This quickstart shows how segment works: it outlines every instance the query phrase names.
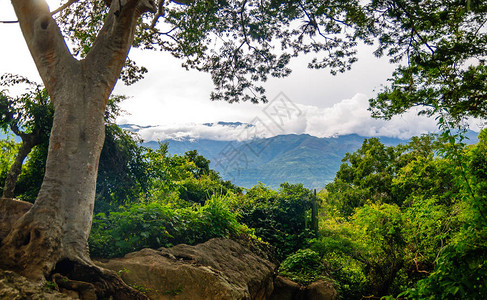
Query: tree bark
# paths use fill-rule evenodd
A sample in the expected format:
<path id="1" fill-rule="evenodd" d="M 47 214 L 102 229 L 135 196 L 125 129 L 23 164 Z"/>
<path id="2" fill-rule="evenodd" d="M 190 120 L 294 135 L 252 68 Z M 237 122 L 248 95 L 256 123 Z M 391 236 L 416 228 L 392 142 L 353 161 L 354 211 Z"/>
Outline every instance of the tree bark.
<path id="1" fill-rule="evenodd" d="M 8 172 L 5 182 L 3 190 L 2 198 L 14 198 L 15 194 L 14 194 L 17 181 L 18 177 L 21 172 L 23 162 L 29 153 L 31 152 L 32 148 L 39 144 L 41 138 L 35 134 L 21 134 L 22 144 L 16 157 L 14 162 Z"/>
<path id="2" fill-rule="evenodd" d="M 41 77 L 54 105 L 54 114 L 53 125 L 50 137 L 45 176 L 38 196 L 32 208 L 14 224 L 12 229 L 0 246 L 0 264 L 33 279 L 42 279 L 61 266 L 87 266 L 96 269 L 89 257 L 87 240 L 90 232 L 94 203 L 98 162 L 104 140 L 104 113 L 108 98 L 118 78 L 133 40 L 136 23 L 141 14 L 155 9 L 154 2 L 147 0 L 125 0 L 113 2 L 105 22 L 90 52 L 84 60 L 78 61 L 69 52 L 58 26 L 51 16 L 45 0 L 12 0 L 23 34 Z M 94 272 L 101 278 L 107 274 Z"/>

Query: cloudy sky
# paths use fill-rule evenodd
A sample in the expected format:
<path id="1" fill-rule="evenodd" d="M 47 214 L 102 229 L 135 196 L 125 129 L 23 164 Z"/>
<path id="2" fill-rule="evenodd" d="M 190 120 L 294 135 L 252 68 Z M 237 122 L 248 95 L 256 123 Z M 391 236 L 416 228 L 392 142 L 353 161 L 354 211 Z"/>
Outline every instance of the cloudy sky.
<path id="1" fill-rule="evenodd" d="M 118 123 L 125 124 L 152 125 L 157 127 L 140 131 L 145 140 L 153 140 L 178 137 L 211 138 L 223 140 L 241 139 L 247 126 L 208 126 L 203 123 L 232 122 L 253 123 L 258 130 L 254 132 L 254 136 L 270 136 L 278 134 L 304 133 L 320 137 L 354 133 L 366 136 L 378 135 L 404 138 L 436 130 L 435 120 L 416 117 L 414 112 L 396 118 L 389 122 L 371 119 L 367 110 L 369 98 L 373 97 L 395 68 L 385 59 L 377 59 L 372 54 L 373 49 L 364 46 L 359 49 L 359 60 L 348 73 L 331 76 L 327 70 L 311 70 L 306 68 L 308 58 L 300 58 L 292 63 L 293 74 L 288 78 L 270 80 L 266 85 L 269 104 L 262 104 L 211 102 L 209 96 L 212 89 L 212 83 L 208 74 L 183 70 L 180 62 L 167 53 L 132 50 L 129 56 L 150 70 L 145 79 L 131 86 L 126 86 L 120 81 L 114 90 L 114 94 L 123 94 L 131 97 L 121 105 L 126 113 L 118 119 Z M 14 73 L 40 80 L 17 24 L 0 24 L 0 35 L 3 47 L 0 47 L 0 73 Z M 0 21 L 16 20 L 9 0 L 0 0 Z M 50 0 L 51 10 L 55 9 L 57 0 Z"/>

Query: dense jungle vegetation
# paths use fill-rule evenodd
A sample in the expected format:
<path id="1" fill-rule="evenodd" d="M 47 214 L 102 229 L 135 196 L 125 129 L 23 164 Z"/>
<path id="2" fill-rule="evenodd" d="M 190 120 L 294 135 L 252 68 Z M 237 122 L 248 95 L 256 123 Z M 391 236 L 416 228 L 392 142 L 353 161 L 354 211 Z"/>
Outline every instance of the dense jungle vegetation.
<path id="1" fill-rule="evenodd" d="M 466 145 L 460 136 L 447 131 L 440 136 L 428 135 L 412 138 L 408 145 L 384 146 L 378 138 L 366 139 L 360 149 L 345 156 L 334 181 L 316 194 L 300 185 L 283 183 L 277 191 L 260 184 L 245 190 L 223 179 L 209 167 L 210 161 L 194 151 L 179 155 L 169 155 L 166 144 L 160 144 L 157 150 L 142 147 L 134 134 L 121 129 L 107 119 L 107 137 L 100 161 L 95 212 L 90 240 L 90 249 L 92 257 L 116 257 L 147 247 L 155 248 L 183 243 L 196 244 L 214 237 L 257 239 L 274 246 L 277 260 L 281 262 L 279 273 L 304 285 L 321 278 L 333 281 L 342 299 L 359 299 L 363 297 L 427 299 L 482 299 L 487 293 L 487 222 L 486 218 L 487 172 L 487 131 L 481 131 L 477 145 Z M 33 202 L 42 181 L 43 165 L 46 158 L 46 143 L 40 143 L 30 154 L 22 169 L 15 192 L 17 198 Z M 10 138 L 1 141 L 0 179 L 2 184 L 20 146 Z"/>

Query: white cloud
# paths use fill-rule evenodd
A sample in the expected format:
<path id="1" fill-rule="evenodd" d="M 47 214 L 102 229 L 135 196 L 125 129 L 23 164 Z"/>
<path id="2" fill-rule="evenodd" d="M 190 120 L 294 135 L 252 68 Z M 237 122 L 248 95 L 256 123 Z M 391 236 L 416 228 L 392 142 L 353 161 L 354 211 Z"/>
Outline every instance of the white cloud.
<path id="1" fill-rule="evenodd" d="M 253 124 L 252 128 L 246 125 L 232 126 L 217 124 L 210 126 L 199 123 L 167 123 L 143 129 L 138 132 L 145 141 L 155 140 L 191 138 L 196 139 L 231 140 L 243 140 L 254 138 L 269 137 L 284 134 L 308 134 L 319 137 L 326 137 L 349 134 L 358 134 L 362 136 L 380 136 L 406 138 L 438 130 L 434 118 L 419 117 L 414 110 L 389 121 L 372 119 L 368 110 L 368 98 L 362 94 L 358 94 L 350 99 L 346 99 L 328 108 L 321 108 L 314 106 L 288 103 L 287 111 L 283 106 L 272 111 L 268 108 L 277 103 L 272 103 L 267 106 L 258 106 L 259 110 L 254 110 Z M 242 122 L 251 122 L 247 114 Z"/>
<path id="2" fill-rule="evenodd" d="M 216 125 L 210 126 L 201 124 L 187 123 L 189 124 L 165 125 L 161 125 L 140 129 L 138 133 L 144 141 L 156 141 L 169 139 L 173 139 L 177 140 L 182 139 L 200 139 L 223 140 L 239 140 L 243 136 L 243 132 L 248 129 L 248 125 L 243 124 L 238 126 L 227 126 L 215 124 Z"/>
<path id="3" fill-rule="evenodd" d="M 412 136 L 435 131 L 437 130 L 436 122 L 433 118 L 429 118 L 417 116 L 417 111 L 413 110 L 402 115 L 395 117 L 389 121 L 374 119 L 370 116 L 368 109 L 368 97 L 362 94 L 357 94 L 350 99 L 346 99 L 336 104 L 329 108 L 319 109 L 312 107 L 307 107 L 307 115 L 308 123 L 305 133 L 320 137 L 325 137 L 355 133 L 364 136 L 382 136 L 404 138 L 408 138 Z"/>

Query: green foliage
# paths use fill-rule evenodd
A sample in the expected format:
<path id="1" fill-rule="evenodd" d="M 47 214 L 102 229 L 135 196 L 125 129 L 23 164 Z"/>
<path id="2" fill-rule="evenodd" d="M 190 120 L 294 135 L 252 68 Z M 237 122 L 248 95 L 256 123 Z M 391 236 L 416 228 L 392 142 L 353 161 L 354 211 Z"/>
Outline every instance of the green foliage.
<path id="1" fill-rule="evenodd" d="M 355 208 L 362 206 L 368 201 L 377 202 L 396 203 L 400 203 L 402 199 L 396 197 L 392 194 L 391 183 L 397 168 L 395 164 L 403 151 L 399 148 L 384 146 L 377 138 L 365 139 L 361 148 L 352 154 L 348 153 L 342 161 L 343 163 L 337 173 L 334 181 L 326 186 L 328 193 L 326 201 L 337 208 L 343 216 L 350 216 Z"/>
<path id="2" fill-rule="evenodd" d="M 48 141 L 44 141 L 37 146 L 33 148 L 22 168 L 22 172 L 19 176 L 16 187 L 16 197 L 25 201 L 33 203 L 37 197 L 39 191 L 44 177 L 48 148 Z"/>
<path id="3" fill-rule="evenodd" d="M 325 209 L 326 215 L 321 221 L 320 235 L 312 243 L 310 248 L 319 253 L 344 298 L 359 298 L 365 295 L 382 296 L 399 294 L 416 299 L 485 299 L 485 251 L 487 238 L 485 212 L 486 180 L 485 171 L 487 152 L 484 130 L 480 135 L 478 144 L 470 146 L 463 145 L 461 136 L 447 131 L 438 138 L 427 136 L 414 139 L 407 145 L 388 150 L 394 156 L 382 155 L 384 147 L 377 143 L 365 143 L 356 153 L 348 154 L 335 182 L 319 195 L 329 207 Z M 368 175 L 385 177 L 390 176 L 387 181 L 365 181 Z M 356 206 L 350 206 L 351 201 L 357 194 L 363 197 L 363 203 L 355 202 Z M 376 193 L 369 193 L 380 190 L 388 193 L 375 197 Z M 340 210 L 346 207 L 350 215 L 345 214 Z"/>
<path id="4" fill-rule="evenodd" d="M 193 174 L 194 177 L 198 179 L 205 175 L 210 175 L 210 173 L 214 173 L 209 167 L 210 161 L 204 157 L 198 154 L 196 150 L 190 150 L 192 151 L 187 151 L 184 155 L 184 157 L 188 159 L 188 161 L 193 162 L 194 164 L 194 169 L 191 170 Z"/>
<path id="5" fill-rule="evenodd" d="M 439 255 L 434 269 L 428 277 L 422 280 L 413 288 L 406 291 L 402 294 L 413 299 L 484 299 L 487 294 L 487 219 L 485 218 L 486 192 L 487 179 L 484 168 L 487 154 L 486 132 L 484 129 L 479 136 L 479 143 L 460 152 L 455 152 L 458 156 L 456 179 L 462 186 L 461 195 L 463 199 L 456 212 L 462 212 L 458 219 L 459 224 L 453 232 Z"/>
<path id="6" fill-rule="evenodd" d="M 0 141 L 0 182 L 4 182 L 11 165 L 15 159 L 16 154 L 18 151 L 20 145 L 9 137 L 8 138 Z M 0 190 L 3 189 L 3 185 L 0 183 Z"/>
<path id="7" fill-rule="evenodd" d="M 367 277 L 371 290 L 374 295 L 386 295 L 394 291 L 394 280 L 404 264 L 405 240 L 404 235 L 407 228 L 400 209 L 396 204 L 371 204 L 359 208 L 353 216 L 351 222 L 354 229 L 354 238 L 360 241 L 361 255 L 364 259 L 366 263 Z"/>
<path id="8" fill-rule="evenodd" d="M 360 148 L 354 153 L 347 153 L 333 182 L 327 185 L 324 194 L 324 201 L 337 210 L 341 216 L 348 217 L 353 213 L 355 208 L 360 207 L 369 202 L 374 203 L 394 203 L 400 206 L 412 195 L 438 195 L 448 202 L 451 195 L 458 191 L 458 187 L 453 183 L 450 175 L 451 167 L 434 158 L 436 153 L 443 147 L 434 135 L 424 135 L 420 137 L 413 137 L 407 145 L 399 145 L 395 147 L 386 147 L 376 138 L 366 139 Z"/>
<path id="9" fill-rule="evenodd" d="M 486 84 L 487 68 L 485 63 L 487 44 L 487 33 L 482 29 L 486 21 L 487 6 L 484 1 L 469 0 L 461 1 L 450 0 L 436 1 L 402 1 L 396 5 L 391 5 L 389 1 L 372 1 L 368 11 L 375 20 L 376 32 L 379 37 L 379 45 L 376 55 L 387 55 L 397 62 L 407 57 L 407 64 L 398 68 L 391 79 L 391 85 L 387 87 L 374 99 L 370 100 L 372 112 L 375 116 L 388 119 L 413 107 L 420 106 L 420 114 L 431 116 L 437 114 L 442 115 L 438 120 L 440 124 L 447 125 L 451 122 L 455 125 L 460 123 L 466 117 L 476 117 L 483 118 L 487 117 Z"/>
<path id="10" fill-rule="evenodd" d="M 168 143 L 160 143 L 158 149 L 147 149 L 144 158 L 147 165 L 146 171 L 149 182 L 148 199 L 158 199 L 162 201 L 177 203 L 180 205 L 185 206 L 195 203 L 204 204 L 207 200 L 213 196 L 221 196 L 234 193 L 235 194 L 241 193 L 242 189 L 234 185 L 230 182 L 222 180 L 219 174 L 209 168 L 210 161 L 200 155 L 195 151 L 187 151 L 184 156 L 176 155 L 168 155 Z"/>
<path id="11" fill-rule="evenodd" d="M 303 285 L 307 285 L 319 279 L 325 278 L 323 274 L 324 270 L 319 254 L 314 251 L 310 249 L 301 249 L 288 256 L 281 264 L 279 270 L 280 274 L 289 278 L 294 281 L 299 283 Z"/>
<path id="12" fill-rule="evenodd" d="M 20 86 L 25 87 L 25 93 L 15 97 L 8 96 L 8 90 L 4 90 L 0 92 L 0 129 L 7 133 L 11 132 L 18 136 L 21 140 L 20 146 L 15 156 L 17 163 L 12 163 L 10 168 L 8 177 L 13 179 L 3 192 L 5 197 L 13 197 L 19 194 L 24 200 L 31 201 L 36 197 L 44 173 L 43 168 L 45 161 L 42 156 L 42 152 L 47 155 L 48 142 L 54 114 L 54 109 L 46 90 L 40 85 L 21 76 L 9 74 L 5 74 L 0 77 L 0 86 Z M 36 164 L 30 164 L 34 168 L 27 171 L 33 177 L 27 177 L 24 171 L 23 182 L 23 186 L 19 187 L 16 186 L 19 176 L 22 172 L 22 164 L 34 147 L 38 150 L 33 156 Z"/>
<path id="13" fill-rule="evenodd" d="M 319 253 L 331 276 L 336 282 L 337 288 L 344 299 L 352 299 L 359 298 L 367 294 L 378 295 L 387 295 L 390 289 L 394 289 L 394 280 L 404 264 L 405 243 L 404 237 L 407 226 L 400 209 L 396 204 L 386 204 L 370 203 L 356 209 L 355 213 L 347 220 L 343 218 L 325 219 L 321 220 L 321 227 L 320 236 L 311 242 L 310 248 Z"/>
<path id="14" fill-rule="evenodd" d="M 484 299 L 487 294 L 487 267 L 486 258 L 487 246 L 485 242 L 487 238 L 484 232 L 483 236 L 478 236 L 473 241 L 471 236 L 467 236 L 465 241 L 447 247 L 439 258 L 434 272 L 428 277 L 418 282 L 416 287 L 408 290 L 400 296 L 406 296 L 411 299 Z"/>
<path id="15" fill-rule="evenodd" d="M 148 190 L 148 181 L 143 151 L 139 144 L 139 139 L 132 133 L 122 129 L 115 124 L 107 123 L 105 127 L 105 140 L 101 154 L 100 159 L 97 181 L 97 200 L 110 204 L 122 204 L 128 202 L 134 201 Z M 101 205 L 99 202 L 97 208 Z"/>
<path id="16" fill-rule="evenodd" d="M 197 205 L 183 208 L 175 208 L 171 205 L 157 202 L 133 204 L 116 212 L 112 212 L 108 214 L 101 213 L 95 216 L 89 241 L 92 255 L 96 257 L 115 257 L 144 248 L 153 248 L 166 247 L 180 243 L 191 244 L 200 243 L 215 237 L 230 237 L 247 232 L 247 228 L 237 222 L 237 216 L 230 210 L 226 199 L 222 197 L 211 197 L 204 206 Z"/>
<path id="17" fill-rule="evenodd" d="M 52 125 L 54 110 L 51 102 L 46 90 L 40 85 L 22 76 L 10 74 L 3 74 L 0 78 L 0 86 L 12 87 L 13 86 L 25 88 L 25 92 L 18 96 L 12 97 L 8 95 L 8 90 L 2 90 L 0 93 L 0 128 L 5 132 L 12 130 L 14 134 L 19 136 L 24 135 L 33 135 L 38 136 L 39 142 L 48 139 Z"/>
<path id="18" fill-rule="evenodd" d="M 242 189 L 237 187 L 232 184 L 228 182 L 223 181 L 219 176 L 203 175 L 197 179 L 193 177 L 180 181 L 178 187 L 179 197 L 183 200 L 194 203 L 199 203 L 204 204 L 211 196 L 216 195 L 225 195 L 229 193 L 240 193 Z"/>
<path id="19" fill-rule="evenodd" d="M 327 224 L 322 224 L 322 228 L 327 228 L 321 232 L 319 237 L 311 241 L 310 248 L 319 253 L 323 263 L 326 267 L 326 270 L 333 279 L 341 299 L 358 299 L 365 295 L 369 285 L 366 274 L 366 264 L 360 256 L 360 246 L 352 236 L 352 229 L 346 224 L 339 224 L 331 220 L 326 220 Z"/>
<path id="20" fill-rule="evenodd" d="M 436 198 L 438 202 L 449 206 L 456 201 L 455 195 L 457 195 L 460 187 L 456 184 L 455 179 L 451 174 L 454 170 L 454 166 L 450 163 L 442 159 L 433 157 L 431 153 L 428 157 L 416 156 L 412 161 L 398 171 L 398 173 L 392 182 L 392 188 L 395 194 L 400 196 L 406 201 L 405 204 L 408 205 L 415 202 L 408 200 L 418 196 L 423 199 Z"/>

